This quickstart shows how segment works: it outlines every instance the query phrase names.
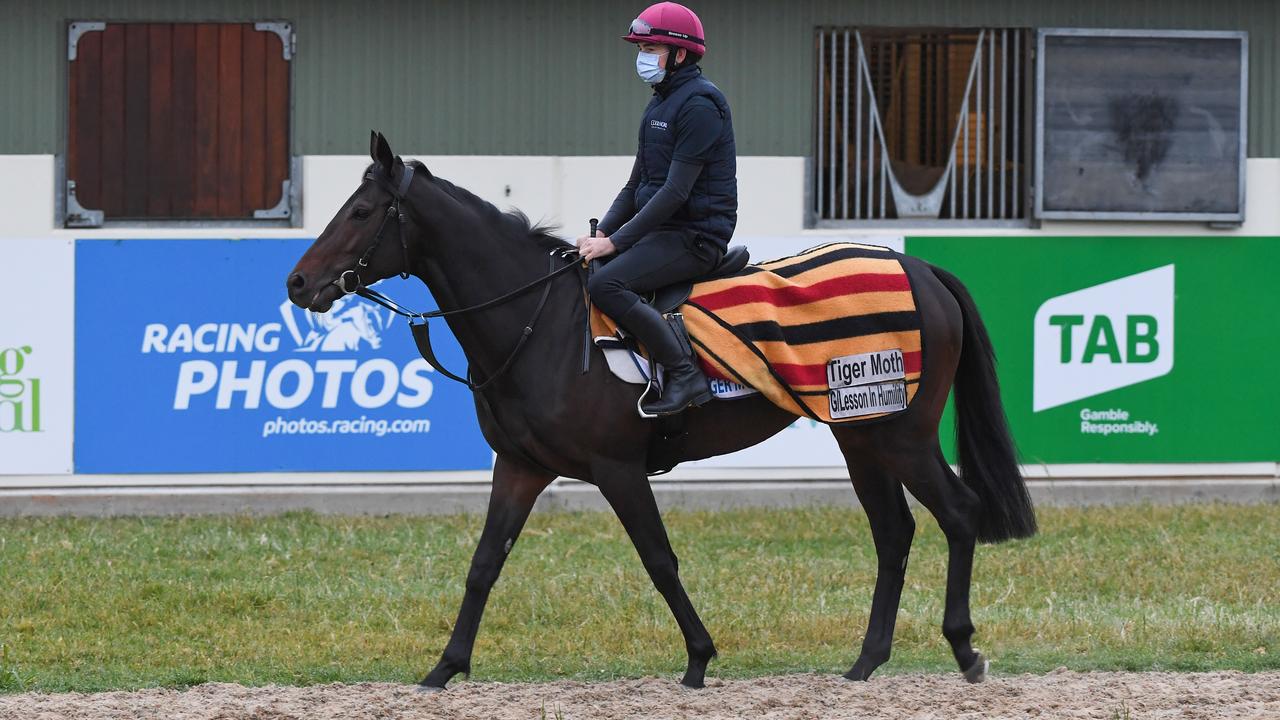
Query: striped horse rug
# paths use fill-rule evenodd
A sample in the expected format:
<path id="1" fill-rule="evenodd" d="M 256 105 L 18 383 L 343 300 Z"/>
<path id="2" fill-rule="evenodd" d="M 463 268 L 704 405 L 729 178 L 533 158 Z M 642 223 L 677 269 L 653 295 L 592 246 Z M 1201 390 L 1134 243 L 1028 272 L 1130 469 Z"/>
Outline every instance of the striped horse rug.
<path id="1" fill-rule="evenodd" d="M 696 283 L 688 300 L 680 309 L 702 366 L 719 398 L 760 392 L 785 410 L 826 423 L 873 419 L 906 409 L 918 389 L 922 364 L 920 321 L 910 283 L 898 253 L 883 247 L 850 243 L 835 243 L 813 248 L 796 255 L 750 266 L 732 276 Z M 593 310 L 593 332 L 600 346 L 616 343 L 616 324 Z M 617 372 L 621 366 L 611 356 L 610 364 Z"/>

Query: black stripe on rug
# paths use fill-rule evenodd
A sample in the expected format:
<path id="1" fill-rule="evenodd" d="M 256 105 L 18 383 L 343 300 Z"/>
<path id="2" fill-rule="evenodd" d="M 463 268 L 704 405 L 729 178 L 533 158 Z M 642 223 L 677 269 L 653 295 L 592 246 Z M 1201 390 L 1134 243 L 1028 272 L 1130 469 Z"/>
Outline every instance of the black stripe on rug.
<path id="1" fill-rule="evenodd" d="M 811 323 L 783 326 L 772 320 L 734 325 L 735 333 L 753 342 L 781 341 L 791 345 L 799 345 L 851 338 L 881 333 L 913 331 L 921 329 L 918 314 L 910 311 L 902 311 L 843 317 Z"/>

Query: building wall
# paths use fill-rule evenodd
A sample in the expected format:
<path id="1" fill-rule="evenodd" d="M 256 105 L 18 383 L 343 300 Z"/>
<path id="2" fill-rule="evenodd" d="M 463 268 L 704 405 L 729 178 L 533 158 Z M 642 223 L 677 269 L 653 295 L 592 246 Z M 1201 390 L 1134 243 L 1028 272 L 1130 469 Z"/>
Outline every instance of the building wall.
<path id="1" fill-rule="evenodd" d="M 916 227 L 908 225 L 822 230 L 805 228 L 805 158 L 796 157 L 738 157 L 739 219 L 734 241 L 747 243 L 758 260 L 796 249 L 795 243 L 816 244 L 826 237 L 865 237 L 894 238 L 909 235 L 979 236 L 1132 235 L 1157 236 L 1208 235 L 1212 237 L 1280 235 L 1280 204 L 1266 200 L 1280 195 L 1280 159 L 1250 159 L 1247 164 L 1248 209 L 1245 222 L 1236 228 L 1209 230 L 1204 223 L 1043 221 L 1037 228 L 1001 228 L 935 225 Z M 360 155 L 317 155 L 303 158 L 303 225 L 298 229 L 243 227 L 110 227 L 98 229 L 65 229 L 54 226 L 55 157 L 48 155 L 0 155 L 0 238 L 52 238 L 181 237 L 202 238 L 316 237 L 357 185 L 369 159 Z M 622 155 L 593 157 L 440 155 L 418 152 L 414 148 L 393 146 L 397 153 L 426 162 L 433 173 L 459 184 L 503 209 L 518 209 L 533 219 L 558 226 L 560 235 L 572 237 L 585 233 L 588 218 L 601 216 L 629 174 L 632 158 Z"/>
<path id="2" fill-rule="evenodd" d="M 65 100 L 66 24 L 73 20 L 289 20 L 296 26 L 294 153 L 299 155 L 362 154 L 370 127 L 384 131 L 395 143 L 439 155 L 621 155 L 633 149 L 636 118 L 648 95 L 632 70 L 631 51 L 617 37 L 645 2 L 569 0 L 554 2 L 455 2 L 397 0 L 372 3 L 291 0 L 206 2 L 149 0 L 52 0 L 45 2 L 7 2 L 0 28 L 0 93 L 8 107 L 0 116 L 0 154 L 55 154 L 62 151 Z M 1249 0 L 1087 0 L 1047 3 L 1018 0 L 793 0 L 704 0 L 693 4 L 709 31 L 707 71 L 732 100 L 740 152 L 749 156 L 808 156 L 812 129 L 814 28 L 822 25 L 1060 26 L 1247 30 L 1250 34 L 1250 157 L 1280 157 L 1279 57 L 1280 3 Z"/>

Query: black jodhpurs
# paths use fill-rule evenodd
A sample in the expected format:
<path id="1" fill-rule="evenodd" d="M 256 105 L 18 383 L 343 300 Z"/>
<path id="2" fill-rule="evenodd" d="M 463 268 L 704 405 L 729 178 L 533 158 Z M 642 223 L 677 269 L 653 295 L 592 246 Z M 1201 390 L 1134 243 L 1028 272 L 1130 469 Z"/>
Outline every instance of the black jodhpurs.
<path id="1" fill-rule="evenodd" d="M 611 318 L 618 322 L 640 299 L 639 293 L 647 293 L 673 283 L 698 277 L 707 273 L 719 263 L 722 254 L 713 242 L 702 239 L 694 231 L 661 229 L 644 236 L 629 248 L 610 259 L 591 275 L 587 286 L 592 302 Z"/>

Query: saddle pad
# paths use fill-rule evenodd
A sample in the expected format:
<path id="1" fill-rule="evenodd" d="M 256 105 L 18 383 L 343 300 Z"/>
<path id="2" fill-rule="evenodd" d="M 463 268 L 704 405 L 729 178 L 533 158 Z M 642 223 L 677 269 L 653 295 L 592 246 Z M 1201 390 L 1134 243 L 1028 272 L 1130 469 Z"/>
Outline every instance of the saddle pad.
<path id="1" fill-rule="evenodd" d="M 827 424 L 877 418 L 905 409 L 918 390 L 922 363 L 920 321 L 910 283 L 897 253 L 884 247 L 851 243 L 834 243 L 813 248 L 796 255 L 751 266 L 731 276 L 696 283 L 681 312 L 704 371 L 710 379 L 741 383 L 757 390 L 783 409 Z M 613 335 L 617 325 L 597 311 L 592 312 L 593 336 Z"/>

